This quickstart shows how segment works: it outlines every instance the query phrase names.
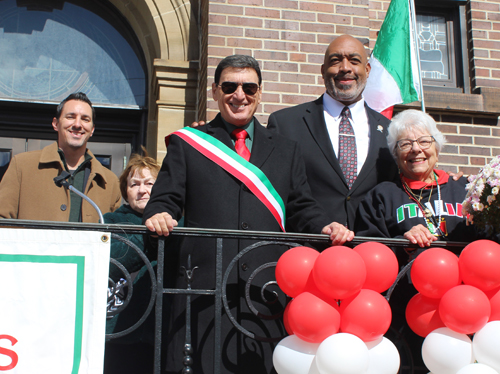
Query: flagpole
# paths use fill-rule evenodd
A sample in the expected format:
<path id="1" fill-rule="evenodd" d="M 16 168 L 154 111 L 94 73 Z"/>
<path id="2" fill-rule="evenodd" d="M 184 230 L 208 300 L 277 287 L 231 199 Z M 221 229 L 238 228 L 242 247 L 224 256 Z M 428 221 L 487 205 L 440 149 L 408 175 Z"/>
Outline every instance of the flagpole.
<path id="1" fill-rule="evenodd" d="M 416 54 L 418 71 L 419 82 L 419 86 L 421 99 L 421 106 L 422 112 L 426 113 L 425 112 L 424 92 L 423 89 L 421 69 L 420 63 L 420 59 L 418 49 L 417 28 L 416 15 L 414 3 L 414 0 L 409 0 L 410 11 L 411 17 L 411 28 L 413 29 L 414 49 L 414 53 Z"/>

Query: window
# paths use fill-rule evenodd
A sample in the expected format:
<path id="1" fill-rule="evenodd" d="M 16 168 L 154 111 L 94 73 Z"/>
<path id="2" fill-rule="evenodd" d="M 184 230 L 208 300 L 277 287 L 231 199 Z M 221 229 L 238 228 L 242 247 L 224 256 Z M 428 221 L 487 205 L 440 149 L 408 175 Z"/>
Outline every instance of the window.
<path id="1" fill-rule="evenodd" d="M 127 39 L 130 33 L 115 18 L 111 11 L 105 12 L 97 2 L 81 1 L 55 1 L 51 2 L 5 0 L 0 2 L 0 50 L 2 57 L 0 64 L 0 99 L 29 100 L 40 102 L 59 102 L 71 93 L 79 91 L 85 92 L 93 103 L 117 106 L 135 106 L 143 108 L 145 104 L 146 77 L 140 58 Z"/>
<path id="2" fill-rule="evenodd" d="M 110 155 L 100 155 L 94 154 L 95 158 L 105 167 L 110 170 L 111 170 L 111 164 L 112 156 Z"/>
<path id="3" fill-rule="evenodd" d="M 12 150 L 10 149 L 4 149 L 0 148 L 0 180 L 1 180 L 3 176 L 9 165 L 10 161 L 12 157 Z"/>
<path id="4" fill-rule="evenodd" d="M 470 88 L 468 72 L 467 41 L 465 11 L 465 5 L 460 1 L 451 0 L 435 2 L 431 5 L 428 1 L 416 1 L 416 14 L 417 28 L 416 32 L 422 76 L 422 83 L 426 89 L 456 92 L 470 93 Z"/>
<path id="5" fill-rule="evenodd" d="M 53 142 L 57 136 L 51 125 L 57 104 L 71 93 L 81 91 L 86 93 L 96 108 L 96 130 L 88 146 L 94 154 L 96 146 L 100 155 L 113 155 L 103 160 L 118 176 L 123 169 L 123 163 L 131 152 L 136 152 L 145 141 L 147 121 L 147 86 L 146 63 L 141 46 L 133 30 L 121 13 L 107 0 L 0 0 L 0 113 L 0 149 L 8 149 L 9 144 L 18 140 L 25 144 L 33 143 L 33 148 L 13 148 L 13 155 L 30 150 L 43 148 L 40 142 Z M 112 145 L 118 148 L 115 153 L 110 153 Z M 1 139 L 7 139 L 4 146 Z"/>

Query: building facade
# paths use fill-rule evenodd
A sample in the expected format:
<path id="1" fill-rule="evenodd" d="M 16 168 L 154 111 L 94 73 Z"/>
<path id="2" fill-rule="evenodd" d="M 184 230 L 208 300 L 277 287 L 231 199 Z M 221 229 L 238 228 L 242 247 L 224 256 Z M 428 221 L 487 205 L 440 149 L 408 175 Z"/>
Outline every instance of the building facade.
<path id="1" fill-rule="evenodd" d="M 369 50 L 373 48 L 390 1 L 382 0 L 211 0 L 175 1 L 155 0 L 63 1 L 1 0 L 0 5 L 0 49 L 19 59 L 0 65 L 0 107 L 0 138 L 35 137 L 47 141 L 51 139 L 50 122 L 55 104 L 72 91 L 86 89 L 97 108 L 95 142 L 129 144 L 125 152 L 136 151 L 142 143 L 161 161 L 166 154 L 164 136 L 196 120 L 213 119 L 218 107 L 211 97 L 211 85 L 215 68 L 220 59 L 231 54 L 250 54 L 259 61 L 263 74 L 263 99 L 257 113 L 258 119 L 265 125 L 270 112 L 315 99 L 325 91 L 320 71 L 326 47 L 335 36 L 347 33 L 359 38 Z M 449 0 L 431 1 L 415 0 L 421 57 L 425 72 L 423 79 L 426 111 L 436 119 L 449 142 L 441 154 L 439 167 L 451 171 L 463 170 L 466 175 L 474 173 L 500 151 L 500 2 L 489 0 Z M 65 46 L 58 31 L 44 37 L 50 21 L 64 24 L 67 39 L 74 29 L 91 41 L 66 47 L 77 49 L 66 55 L 62 47 L 47 57 L 46 52 L 28 48 L 35 56 L 32 63 L 24 65 L 20 60 L 26 49 L 10 51 L 13 36 L 17 46 L 35 34 L 48 39 L 48 46 Z M 92 16 L 101 17 L 124 38 L 132 52 L 121 52 L 105 27 L 93 22 L 91 31 L 79 30 L 68 21 L 61 21 L 72 7 L 81 7 Z M 115 87 L 103 78 L 98 84 L 96 76 L 107 77 L 113 69 L 105 67 L 114 63 L 126 83 Z M 47 60 L 53 66 L 65 65 L 76 78 L 55 82 L 56 68 L 46 69 Z M 30 32 L 14 25 L 14 20 L 35 15 L 45 21 L 38 26 L 28 23 Z M 87 66 L 80 66 L 76 61 L 95 44 L 106 56 L 92 55 Z M 57 93 L 31 95 L 38 86 L 43 92 L 44 82 L 59 86 Z M 20 89 L 12 83 L 22 72 L 26 88 Z M 110 92 L 132 92 L 132 100 L 126 99 Z M 420 108 L 419 102 L 394 108 L 399 111 L 407 107 Z M 38 79 L 37 70 L 50 75 L 49 80 Z M 104 68 L 95 75 L 88 66 Z M 80 21 L 87 21 L 86 14 L 79 12 Z M 7 158 L 8 146 L 0 145 Z M 135 72 L 126 71 L 132 64 L 133 59 Z"/>
<path id="2" fill-rule="evenodd" d="M 421 64 L 427 63 L 428 71 L 423 78 L 425 108 L 435 118 L 441 131 L 446 134 L 448 143 L 441 153 L 439 167 L 451 171 L 461 170 L 466 174 L 473 174 L 494 156 L 500 154 L 500 1 L 426 1 L 415 0 L 420 48 L 427 53 Z M 274 0 L 229 0 L 210 2 L 208 33 L 208 76 L 212 77 L 217 61 L 227 55 L 237 53 L 251 54 L 260 62 L 263 69 L 264 94 L 257 118 L 266 124 L 268 115 L 278 109 L 315 99 L 325 91 L 320 71 L 326 47 L 336 35 L 349 34 L 359 38 L 369 49 L 373 49 L 390 1 L 352 0 L 310 1 Z M 207 115 L 210 120 L 216 112 L 216 106 L 209 98 Z M 410 107 L 420 109 L 420 103 L 396 107 L 395 112 Z"/>

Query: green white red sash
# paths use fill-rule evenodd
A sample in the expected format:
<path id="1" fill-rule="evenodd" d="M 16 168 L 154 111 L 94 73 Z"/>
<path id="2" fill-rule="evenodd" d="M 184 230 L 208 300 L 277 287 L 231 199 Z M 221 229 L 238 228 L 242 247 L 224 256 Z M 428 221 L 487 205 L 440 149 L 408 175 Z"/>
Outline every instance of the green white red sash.
<path id="1" fill-rule="evenodd" d="M 167 146 L 171 135 L 177 135 L 209 159 L 214 162 L 247 186 L 252 193 L 268 208 L 275 218 L 283 231 L 285 231 L 285 207 L 283 201 L 266 176 L 259 168 L 247 161 L 236 153 L 236 152 L 214 137 L 194 128 L 186 127 L 167 136 L 165 139 Z"/>

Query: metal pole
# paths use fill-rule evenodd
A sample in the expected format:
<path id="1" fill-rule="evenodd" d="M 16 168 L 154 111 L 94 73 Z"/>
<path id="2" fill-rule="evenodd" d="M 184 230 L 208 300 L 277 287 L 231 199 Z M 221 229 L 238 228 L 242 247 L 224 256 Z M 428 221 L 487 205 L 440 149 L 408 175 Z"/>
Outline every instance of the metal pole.
<path id="1" fill-rule="evenodd" d="M 71 185 L 68 185 L 69 190 L 72 191 L 78 195 L 91 204 L 92 207 L 97 211 L 99 218 L 100 223 L 104 224 L 105 222 L 101 211 L 97 205 L 91 199 L 81 192 Z"/>
<path id="2" fill-rule="evenodd" d="M 157 270 L 157 288 L 155 316 L 155 333 L 154 356 L 154 374 L 161 374 L 161 354 L 162 338 L 163 298 L 164 290 L 163 277 L 164 271 L 165 249 L 165 241 L 163 237 L 158 240 Z"/>
<path id="3" fill-rule="evenodd" d="M 416 14 L 415 9 L 414 0 L 409 0 L 410 14 L 410 30 L 414 30 L 412 31 L 414 47 L 413 51 L 416 55 L 418 71 L 419 82 L 419 86 L 421 99 L 421 109 L 425 114 L 424 90 L 423 92 L 422 76 L 420 62 L 417 33 L 417 29 Z"/>

